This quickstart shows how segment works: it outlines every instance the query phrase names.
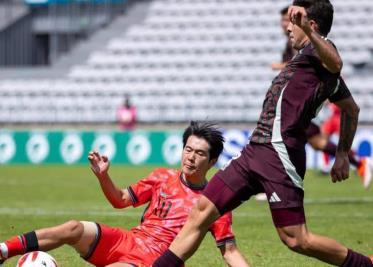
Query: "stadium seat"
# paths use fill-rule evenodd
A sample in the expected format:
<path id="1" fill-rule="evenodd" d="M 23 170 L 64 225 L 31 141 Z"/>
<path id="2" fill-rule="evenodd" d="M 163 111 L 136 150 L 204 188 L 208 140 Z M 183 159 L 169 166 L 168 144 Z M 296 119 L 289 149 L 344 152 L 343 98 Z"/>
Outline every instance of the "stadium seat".
<path id="1" fill-rule="evenodd" d="M 123 31 L 107 39 L 106 45 L 94 49 L 86 60 L 73 65 L 65 77 L 36 79 L 0 79 L 0 97 L 5 100 L 0 103 L 0 122 L 40 122 L 44 123 L 93 122 L 115 122 L 116 118 L 115 110 L 122 102 L 124 95 L 129 95 L 138 111 L 138 121 L 147 123 L 168 122 L 181 122 L 193 119 L 207 119 L 230 122 L 253 122 L 258 118 L 264 95 L 276 73 L 269 68 L 271 63 L 280 60 L 282 50 L 286 41 L 279 26 L 279 10 L 290 3 L 284 0 L 265 0 L 259 1 L 237 0 L 156 0 L 149 2 L 149 8 L 143 21 L 130 27 Z M 372 64 L 373 58 L 373 0 L 345 0 L 335 2 L 335 24 L 330 36 L 339 49 L 344 61 L 342 74 L 362 107 L 361 118 L 363 122 L 372 122 L 373 118 L 368 113 L 373 107 L 370 97 L 373 93 L 373 80 L 360 74 L 360 66 Z"/>

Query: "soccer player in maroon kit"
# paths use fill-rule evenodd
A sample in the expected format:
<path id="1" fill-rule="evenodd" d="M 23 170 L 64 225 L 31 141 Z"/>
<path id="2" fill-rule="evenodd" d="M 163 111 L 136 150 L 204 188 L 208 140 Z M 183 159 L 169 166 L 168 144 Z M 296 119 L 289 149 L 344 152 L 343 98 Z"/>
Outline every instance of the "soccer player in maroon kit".
<path id="1" fill-rule="evenodd" d="M 71 221 L 58 226 L 34 231 L 11 238 L 0 244 L 0 260 L 4 260 L 13 256 L 36 250 L 47 251 L 58 247 L 67 244 L 75 248 L 84 259 L 96 266 L 125 267 L 138 267 L 151 266 L 154 260 L 166 250 L 184 224 L 192 208 L 201 195 L 203 189 L 207 183 L 205 176 L 207 172 L 216 162 L 223 149 L 224 140 L 221 133 L 213 124 L 192 122 L 183 135 L 183 146 L 181 170 L 161 168 L 155 170 L 147 177 L 125 189 L 121 189 L 115 186 L 108 174 L 109 164 L 108 159 L 97 152 L 90 152 L 89 157 L 91 168 L 98 179 L 105 196 L 115 208 L 136 207 L 143 204 L 149 204 L 144 213 L 140 225 L 130 230 L 115 228 L 93 222 L 81 221 Z M 243 267 L 249 266 L 245 259 L 236 246 L 234 235 L 231 228 L 232 220 L 232 212 L 228 212 L 214 222 L 209 228 L 228 266 Z"/>
<path id="2" fill-rule="evenodd" d="M 216 173 L 206 188 L 183 228 L 172 243 L 169 249 L 153 263 L 153 267 L 165 267 L 180 266 L 196 251 L 210 224 L 223 214 L 236 208 L 243 202 L 259 192 L 266 192 L 274 224 L 281 240 L 292 251 L 315 258 L 332 265 L 347 267 L 373 267 L 372 259 L 350 249 L 330 238 L 312 233 L 307 227 L 303 204 L 304 197 L 303 180 L 306 168 L 305 145 L 307 141 L 305 131 L 318 109 L 327 98 L 341 108 L 341 129 L 335 162 L 331 171 L 332 182 L 341 182 L 349 177 L 349 162 L 348 155 L 357 127 L 359 109 L 347 88 L 339 86 L 342 62 L 335 47 L 326 37 L 331 28 L 333 17 L 333 7 L 328 0 L 295 0 L 288 12 L 291 23 L 288 27 L 290 39 L 294 48 L 299 52 L 274 79 L 266 95 L 260 117 L 249 144 L 243 149 L 240 155 Z"/>
<path id="3" fill-rule="evenodd" d="M 331 119 L 332 123 L 329 121 L 324 122 L 323 126 L 320 129 L 320 124 L 317 120 L 312 120 L 306 131 L 306 136 L 308 144 L 315 150 L 324 152 L 324 155 L 335 156 L 337 149 L 337 145 L 330 140 L 329 136 L 333 133 L 339 133 L 339 123 L 335 122 L 340 120 L 340 112 L 338 113 L 334 111 Z M 280 10 L 281 19 L 280 23 L 283 31 L 287 38 L 286 44 L 282 54 L 282 62 L 276 62 L 271 64 L 272 70 L 281 70 L 286 67 L 286 64 L 296 55 L 296 51 L 293 47 L 289 38 L 289 33 L 287 29 L 290 22 L 290 19 L 288 15 L 288 6 Z M 357 157 L 356 152 L 351 150 L 349 154 L 349 162 L 357 169 L 357 173 L 360 177 L 364 188 L 367 189 L 372 181 L 372 176 L 369 157 Z M 346 86 L 345 82 L 341 79 L 340 86 Z M 264 200 L 267 198 L 258 196 L 258 199 Z M 335 127 L 333 132 L 330 131 L 331 126 Z M 334 105 L 333 106 L 338 110 L 340 109 Z M 324 129 L 326 125 L 328 129 Z"/>

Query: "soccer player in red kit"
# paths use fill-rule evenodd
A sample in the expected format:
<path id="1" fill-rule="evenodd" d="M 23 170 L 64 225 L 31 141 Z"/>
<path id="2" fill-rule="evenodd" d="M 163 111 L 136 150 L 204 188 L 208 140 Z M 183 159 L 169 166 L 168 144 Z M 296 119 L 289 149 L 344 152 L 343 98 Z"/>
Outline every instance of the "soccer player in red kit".
<path id="1" fill-rule="evenodd" d="M 85 260 L 96 266 L 125 267 L 138 266 L 136 267 L 150 266 L 156 258 L 166 250 L 184 224 L 192 208 L 199 198 L 207 182 L 205 177 L 207 172 L 216 162 L 223 149 L 224 140 L 221 133 L 213 124 L 192 122 L 183 135 L 183 147 L 181 169 L 177 170 L 162 168 L 156 169 L 147 177 L 124 189 L 116 187 L 108 174 L 109 164 L 107 157 L 101 155 L 97 152 L 90 152 L 88 157 L 93 171 L 96 176 L 107 199 L 115 208 L 136 207 L 143 204 L 148 204 L 139 225 L 130 230 L 110 227 L 106 225 L 92 222 L 80 221 L 70 221 L 58 226 L 37 230 L 11 238 L 0 244 L 0 259 L 4 260 L 13 256 L 36 250 L 47 251 L 58 247 L 67 244 L 75 248 Z M 235 244 L 235 239 L 231 228 L 232 220 L 232 215 L 229 211 L 212 224 L 209 228 L 224 259 L 229 266 L 244 267 L 249 266 Z"/>
<path id="2" fill-rule="evenodd" d="M 307 224 L 304 208 L 304 179 L 306 168 L 306 160 L 305 145 L 307 140 L 305 131 L 326 99 L 338 105 L 341 109 L 341 127 L 335 162 L 331 171 L 332 182 L 341 182 L 349 177 L 349 161 L 348 156 L 357 127 L 359 109 L 347 87 L 340 87 L 340 73 L 343 64 L 336 48 L 326 37 L 332 26 L 334 9 L 329 0 L 294 0 L 288 11 L 290 22 L 288 29 L 291 44 L 299 52 L 273 80 L 265 96 L 262 110 L 257 125 L 250 138 L 250 142 L 244 147 L 240 154 L 213 176 L 183 227 L 166 252 L 153 263 L 153 267 L 180 267 L 197 249 L 207 230 L 207 226 L 225 213 L 234 209 L 254 195 L 261 192 L 266 193 L 274 225 L 280 239 L 290 250 L 335 266 L 350 267 L 373 267 L 373 263 L 370 258 L 352 250 L 331 238 L 312 233 Z"/>

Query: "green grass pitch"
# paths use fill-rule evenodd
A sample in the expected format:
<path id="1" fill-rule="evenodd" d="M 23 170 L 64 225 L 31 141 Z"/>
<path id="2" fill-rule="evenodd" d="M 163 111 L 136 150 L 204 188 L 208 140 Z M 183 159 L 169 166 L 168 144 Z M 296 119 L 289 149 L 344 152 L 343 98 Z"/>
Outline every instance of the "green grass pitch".
<path id="1" fill-rule="evenodd" d="M 63 166 L 0 166 L 0 240 L 31 230 L 59 224 L 71 219 L 96 221 L 110 225 L 130 228 L 138 224 L 144 207 L 115 210 L 108 203 L 100 190 L 99 185 L 88 166 Z M 313 232 L 333 237 L 348 246 L 365 254 L 373 254 L 373 187 L 369 190 L 364 190 L 358 178 L 352 173 L 349 180 L 342 183 L 332 184 L 328 176 L 321 176 L 318 172 L 308 171 L 305 180 L 305 204 L 308 226 Z M 234 221 L 233 226 L 239 247 L 253 266 L 300 267 L 329 266 L 316 260 L 295 254 L 287 249 L 280 241 L 272 224 L 271 217 L 266 203 L 256 201 L 252 198 L 234 211 Z M 196 254 L 187 262 L 187 266 L 225 266 L 210 234 L 208 234 Z M 110 172 L 117 184 L 124 187 L 147 175 L 155 167 L 133 167 L 113 165 Z M 91 266 L 82 260 L 72 248 L 65 246 L 50 252 L 62 267 Z M 17 258 L 8 261 L 4 266 L 15 266 Z"/>

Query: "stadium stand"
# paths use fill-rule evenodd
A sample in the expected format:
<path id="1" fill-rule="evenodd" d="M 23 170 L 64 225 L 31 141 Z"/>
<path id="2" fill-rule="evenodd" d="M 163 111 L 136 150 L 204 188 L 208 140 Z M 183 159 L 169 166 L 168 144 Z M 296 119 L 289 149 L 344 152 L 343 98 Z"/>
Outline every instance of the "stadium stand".
<path id="1" fill-rule="evenodd" d="M 156 0 L 134 2 L 126 12 L 115 19 L 110 25 L 98 31 L 53 65 L 40 71 L 33 79 L 26 68 L 23 77 L 17 69 L 0 79 L 0 123 L 111 123 L 116 121 L 116 110 L 125 94 L 130 96 L 138 112 L 138 121 L 144 123 L 171 122 L 182 122 L 194 119 L 207 119 L 225 122 L 254 122 L 258 117 L 265 91 L 276 73 L 270 69 L 270 63 L 279 59 L 285 42 L 279 26 L 279 10 L 290 2 L 283 0 Z M 343 74 L 362 109 L 360 121 L 364 123 L 373 123 L 373 80 L 369 74 L 373 69 L 373 0 L 335 0 L 335 25 L 330 37 L 337 45 L 344 60 Z"/>

